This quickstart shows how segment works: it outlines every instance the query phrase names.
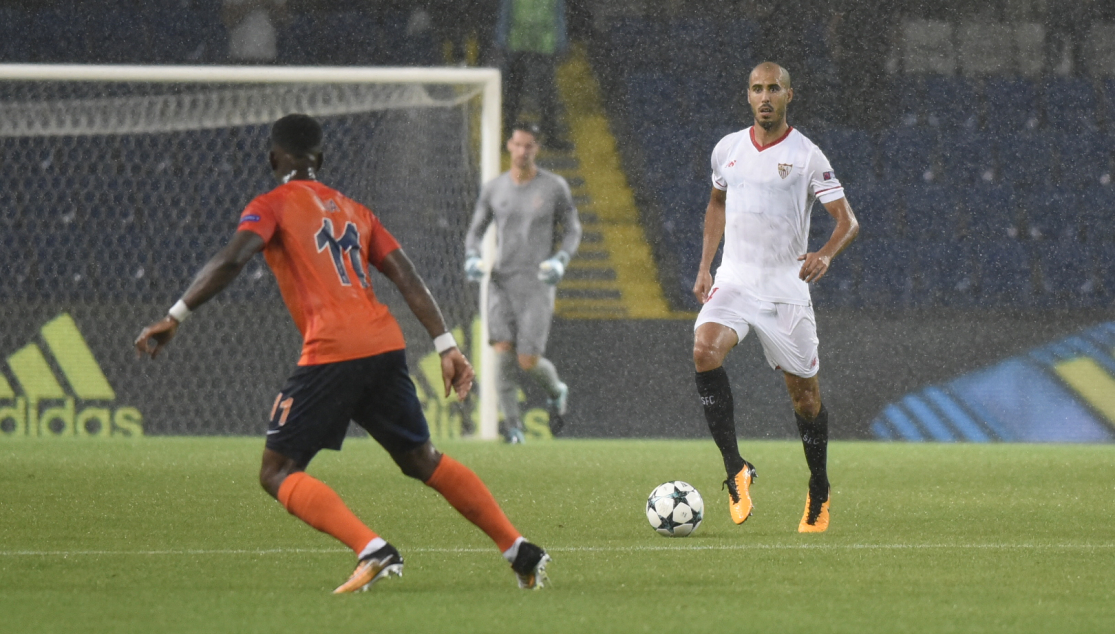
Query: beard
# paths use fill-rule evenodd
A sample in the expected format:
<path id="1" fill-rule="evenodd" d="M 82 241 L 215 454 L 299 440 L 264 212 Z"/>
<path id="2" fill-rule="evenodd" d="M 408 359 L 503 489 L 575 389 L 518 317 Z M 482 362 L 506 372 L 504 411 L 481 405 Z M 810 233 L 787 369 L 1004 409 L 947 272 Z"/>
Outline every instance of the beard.
<path id="1" fill-rule="evenodd" d="M 769 120 L 771 121 L 764 121 L 758 122 L 758 125 L 767 131 L 770 131 L 780 123 L 780 121 Z"/>

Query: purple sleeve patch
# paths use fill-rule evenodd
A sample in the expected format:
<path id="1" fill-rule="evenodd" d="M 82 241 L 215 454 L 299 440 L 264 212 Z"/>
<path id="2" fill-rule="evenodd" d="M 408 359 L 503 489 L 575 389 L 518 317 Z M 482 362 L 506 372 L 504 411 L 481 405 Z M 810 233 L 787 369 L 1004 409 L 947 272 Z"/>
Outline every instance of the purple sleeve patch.
<path id="1" fill-rule="evenodd" d="M 250 215 L 246 215 L 241 218 L 240 224 L 247 222 L 257 222 L 261 220 L 261 218 L 259 215 L 251 214 Z"/>

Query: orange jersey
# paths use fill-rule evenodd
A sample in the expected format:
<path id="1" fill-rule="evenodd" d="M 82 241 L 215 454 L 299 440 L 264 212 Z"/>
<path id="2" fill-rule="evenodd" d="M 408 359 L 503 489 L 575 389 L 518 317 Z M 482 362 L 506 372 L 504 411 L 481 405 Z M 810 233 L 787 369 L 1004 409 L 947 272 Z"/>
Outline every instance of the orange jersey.
<path id="1" fill-rule="evenodd" d="M 366 357 L 404 348 L 405 342 L 399 325 L 386 306 L 376 299 L 367 267 L 369 263 L 379 268 L 384 258 L 400 246 L 369 209 L 329 187 L 314 181 L 294 180 L 254 199 L 241 214 L 239 229 L 258 233 L 265 242 L 264 255 L 277 280 L 284 300 L 305 341 L 298 365 L 314 365 Z"/>

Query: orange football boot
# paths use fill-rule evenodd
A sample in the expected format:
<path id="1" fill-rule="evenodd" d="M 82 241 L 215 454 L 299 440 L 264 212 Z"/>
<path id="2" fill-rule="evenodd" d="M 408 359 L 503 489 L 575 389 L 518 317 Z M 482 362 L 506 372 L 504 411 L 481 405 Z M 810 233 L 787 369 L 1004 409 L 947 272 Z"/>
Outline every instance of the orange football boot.
<path id="1" fill-rule="evenodd" d="M 749 518 L 754 510 L 750 494 L 750 487 L 753 481 L 757 476 L 754 466 L 745 461 L 743 468 L 723 483 L 727 486 L 730 495 L 729 506 L 731 518 L 735 524 L 740 525 Z"/>
<path id="2" fill-rule="evenodd" d="M 346 582 L 334 590 L 333 594 L 349 593 L 369 590 L 372 585 L 381 579 L 391 575 L 402 576 L 403 560 L 395 548 L 388 544 L 360 560 L 355 570 Z"/>
<path id="3" fill-rule="evenodd" d="M 814 503 L 811 493 L 807 493 L 807 499 L 804 512 L 798 528 L 798 533 L 816 533 L 825 532 L 829 525 L 830 516 L 829 511 L 829 507 L 831 499 L 831 489 L 824 501 L 819 503 Z"/>

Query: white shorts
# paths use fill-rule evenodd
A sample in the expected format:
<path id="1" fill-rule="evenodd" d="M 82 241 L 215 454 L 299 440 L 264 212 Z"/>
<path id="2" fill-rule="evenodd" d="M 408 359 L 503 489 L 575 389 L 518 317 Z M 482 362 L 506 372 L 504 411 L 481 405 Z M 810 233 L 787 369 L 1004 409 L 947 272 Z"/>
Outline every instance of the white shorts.
<path id="1" fill-rule="evenodd" d="M 695 322 L 694 330 L 706 323 L 716 323 L 730 328 L 735 331 L 741 343 L 747 335 L 750 328 L 754 328 L 761 344 L 770 368 L 804 378 L 814 377 L 819 370 L 818 353 L 818 341 L 814 314 L 812 306 L 761 301 L 739 287 L 728 285 L 720 285 L 713 288 L 709 299 L 702 308 Z"/>

